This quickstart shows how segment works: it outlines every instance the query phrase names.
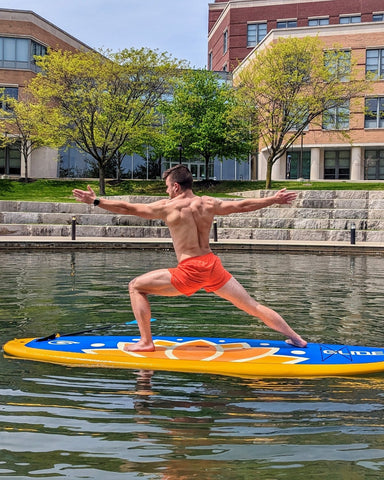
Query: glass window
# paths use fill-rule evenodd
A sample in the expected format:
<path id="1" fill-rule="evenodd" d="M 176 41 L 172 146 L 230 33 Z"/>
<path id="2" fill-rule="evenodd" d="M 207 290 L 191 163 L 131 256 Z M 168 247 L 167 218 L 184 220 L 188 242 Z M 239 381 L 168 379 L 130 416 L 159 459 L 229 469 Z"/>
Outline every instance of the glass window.
<path id="1" fill-rule="evenodd" d="M 44 55 L 48 52 L 46 47 L 32 40 L 23 38 L 16 38 L 0 37 L 0 68 L 30 69 L 36 71 L 37 69 L 33 56 L 36 55 Z"/>
<path id="2" fill-rule="evenodd" d="M 267 32 L 267 24 L 265 23 L 262 23 L 258 24 L 248 24 L 247 27 L 247 46 L 250 47 L 255 46 L 266 36 Z"/>
<path id="3" fill-rule="evenodd" d="M 13 175 L 20 175 L 21 171 L 21 161 L 20 146 L 20 142 L 16 142 L 16 144 L 7 146 L 7 147 L 0 149 L 0 174 Z"/>
<path id="4" fill-rule="evenodd" d="M 326 130 L 344 130 L 349 129 L 349 102 L 347 106 L 347 104 L 329 109 L 323 115 L 323 121 L 322 128 Z"/>
<path id="5" fill-rule="evenodd" d="M 6 163 L 5 165 L 6 156 L 5 154 L 6 150 L 5 148 L 0 148 L 0 174 L 6 174 Z"/>
<path id="6" fill-rule="evenodd" d="M 4 87 L 0 86 L 0 89 L 2 94 L 5 98 L 8 97 L 15 98 L 17 101 L 18 97 L 18 87 Z M 9 106 L 5 100 L 5 102 L 0 100 L 0 109 L 9 110 Z"/>
<path id="7" fill-rule="evenodd" d="M 310 179 L 310 166 L 311 162 L 310 155 L 310 151 L 308 150 L 299 151 L 295 150 L 287 154 L 286 175 L 286 179 L 296 179 L 301 178 Z"/>
<path id="8" fill-rule="evenodd" d="M 343 150 L 337 151 L 324 151 L 324 179 L 350 179 L 350 154 L 349 150 Z"/>
<path id="9" fill-rule="evenodd" d="M 361 16 L 359 15 L 354 15 L 352 16 L 344 16 L 340 17 L 339 22 L 340 24 L 359 23 L 361 22 Z"/>
<path id="10" fill-rule="evenodd" d="M 211 51 L 208 56 L 208 70 L 212 70 L 212 64 L 213 56 Z"/>
<path id="11" fill-rule="evenodd" d="M 228 48 L 228 31 L 226 30 L 223 35 L 223 53 L 226 53 Z"/>
<path id="12" fill-rule="evenodd" d="M 3 60 L 8 61 L 12 61 L 16 60 L 16 39 L 14 38 L 4 38 L 4 43 Z"/>
<path id="13" fill-rule="evenodd" d="M 384 150 L 369 149 L 365 151 L 364 178 L 366 180 L 384 180 Z"/>
<path id="14" fill-rule="evenodd" d="M 297 21 L 295 20 L 289 20 L 285 21 L 278 21 L 277 24 L 277 28 L 292 28 L 297 27 Z"/>
<path id="15" fill-rule="evenodd" d="M 329 18 L 319 18 L 315 19 L 309 19 L 308 22 L 308 26 L 317 26 L 328 25 L 329 23 Z"/>
<path id="16" fill-rule="evenodd" d="M 384 97 L 375 97 L 366 99 L 365 104 L 365 119 L 364 128 L 384 128 Z"/>
<path id="17" fill-rule="evenodd" d="M 372 20 L 375 21 L 383 21 L 384 19 L 384 14 L 382 13 L 380 14 L 373 14 Z"/>
<path id="18" fill-rule="evenodd" d="M 333 79 L 337 78 L 341 81 L 348 81 L 350 77 L 351 69 L 351 52 L 348 50 L 344 51 L 340 50 L 327 50 L 324 54 L 324 62 Z"/>
<path id="19" fill-rule="evenodd" d="M 20 144 L 16 145 L 11 145 L 9 148 L 9 174 L 12 175 L 20 175 L 21 158 L 20 149 Z"/>
<path id="20" fill-rule="evenodd" d="M 366 72 L 370 72 L 374 74 L 376 78 L 384 78 L 384 49 L 367 49 L 366 52 Z"/>

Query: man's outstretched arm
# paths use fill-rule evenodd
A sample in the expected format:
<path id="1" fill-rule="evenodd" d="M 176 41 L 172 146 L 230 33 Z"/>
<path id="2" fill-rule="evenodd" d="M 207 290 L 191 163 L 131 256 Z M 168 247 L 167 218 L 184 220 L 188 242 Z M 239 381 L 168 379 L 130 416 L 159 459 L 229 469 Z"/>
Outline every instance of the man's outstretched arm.
<path id="1" fill-rule="evenodd" d="M 135 215 L 143 218 L 154 219 L 163 218 L 161 205 L 165 202 L 162 200 L 148 204 L 132 203 L 116 200 L 100 199 L 99 207 L 113 213 L 129 215 Z M 94 204 L 94 200 L 98 198 L 92 188 L 88 184 L 87 190 L 74 189 L 72 192 L 76 200 L 88 204 Z"/>
<path id="2" fill-rule="evenodd" d="M 284 188 L 271 196 L 263 198 L 253 198 L 236 201 L 220 201 L 216 203 L 214 215 L 227 215 L 233 213 L 240 213 L 253 211 L 267 207 L 276 204 L 290 204 L 297 198 L 297 193 L 292 191 L 288 191 Z"/>

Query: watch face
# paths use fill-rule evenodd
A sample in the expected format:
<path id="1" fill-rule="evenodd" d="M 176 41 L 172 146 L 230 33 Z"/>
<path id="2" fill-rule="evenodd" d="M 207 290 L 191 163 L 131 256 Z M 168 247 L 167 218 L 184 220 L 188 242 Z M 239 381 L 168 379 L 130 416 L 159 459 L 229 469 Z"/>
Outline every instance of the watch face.
<path id="1" fill-rule="evenodd" d="M 100 200 L 99 199 L 95 199 L 93 203 L 95 206 L 98 206 L 100 202 Z"/>

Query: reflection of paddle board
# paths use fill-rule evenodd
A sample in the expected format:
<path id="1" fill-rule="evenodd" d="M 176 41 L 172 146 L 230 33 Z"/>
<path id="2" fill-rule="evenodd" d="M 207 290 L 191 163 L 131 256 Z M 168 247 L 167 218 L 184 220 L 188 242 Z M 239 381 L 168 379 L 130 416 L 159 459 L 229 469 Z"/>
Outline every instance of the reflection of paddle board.
<path id="1" fill-rule="evenodd" d="M 292 347 L 283 341 L 239 339 L 184 337 L 154 337 L 156 351 L 148 353 L 138 352 L 130 353 L 123 350 L 124 344 L 138 342 L 138 337 L 122 336 L 75 336 L 56 337 L 50 340 L 28 339 L 15 339 L 5 344 L 3 348 L 7 355 L 33 360 L 75 366 L 82 366 L 161 370 L 206 373 L 240 376 L 276 377 L 331 376 L 359 375 L 373 373 L 384 372 L 384 348 L 362 347 L 341 345 L 309 344 L 307 348 Z"/>

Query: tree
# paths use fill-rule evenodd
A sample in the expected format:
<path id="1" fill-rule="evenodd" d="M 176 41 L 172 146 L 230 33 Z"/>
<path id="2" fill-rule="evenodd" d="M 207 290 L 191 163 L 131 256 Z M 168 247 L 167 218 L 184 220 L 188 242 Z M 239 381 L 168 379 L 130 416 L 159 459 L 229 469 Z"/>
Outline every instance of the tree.
<path id="1" fill-rule="evenodd" d="M 33 151 L 45 145 L 49 145 L 49 141 L 45 137 L 41 128 L 45 113 L 45 109 L 36 100 L 28 90 L 23 91 L 23 100 L 18 100 L 12 97 L 8 97 L 3 93 L 0 98 L 1 103 L 6 106 L 0 122 L 0 131 L 3 132 L 0 136 L 0 145 L 5 146 L 13 144 L 18 148 L 24 161 L 25 180 L 27 183 L 29 174 L 28 162 Z"/>
<path id="2" fill-rule="evenodd" d="M 97 163 L 99 170 L 100 195 L 105 194 L 105 170 L 119 152 L 125 153 L 125 145 L 138 143 L 138 138 L 142 140 L 143 132 L 153 124 L 155 108 L 164 94 L 169 91 L 170 80 L 176 75 L 185 62 L 175 60 L 166 54 L 144 49 L 126 49 L 115 53 L 109 52 L 90 52 L 49 51 L 47 56 L 38 57 L 37 64 L 43 69 L 31 82 L 30 86 L 33 92 L 47 108 L 45 123 L 47 136 L 60 145 L 76 145 L 78 149 L 90 155 Z"/>
<path id="3" fill-rule="evenodd" d="M 202 157 L 205 161 L 206 178 L 208 178 L 208 166 L 210 159 L 217 157 L 236 157 L 243 160 L 250 151 L 249 136 L 249 128 L 243 117 L 236 114 L 238 105 L 234 90 L 215 73 L 204 70 L 189 70 L 174 84 L 173 97 L 170 101 L 164 101 L 159 109 L 165 116 L 164 128 L 165 134 L 163 138 L 163 154 L 178 159 L 178 147 L 182 149 L 183 156 L 189 158 L 196 156 Z"/>
<path id="4" fill-rule="evenodd" d="M 335 48 L 325 51 L 326 47 L 316 37 L 292 38 L 281 39 L 262 50 L 240 70 L 236 82 L 239 87 L 239 94 L 252 110 L 252 114 L 256 113 L 258 131 L 260 140 L 268 152 L 266 180 L 266 188 L 271 188 L 272 168 L 275 163 L 303 133 L 310 123 L 314 124 L 333 109 L 342 109 L 349 114 L 349 109 L 345 108 L 351 99 L 361 96 L 367 89 L 367 81 L 358 79 L 357 69 L 348 52 Z M 339 133 L 346 134 L 344 129 Z"/>

